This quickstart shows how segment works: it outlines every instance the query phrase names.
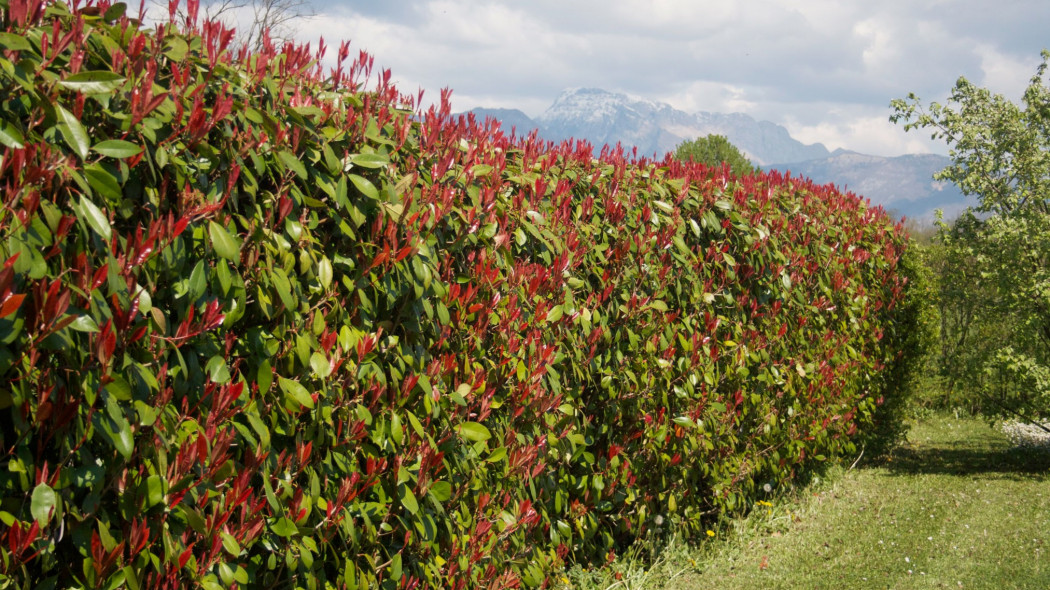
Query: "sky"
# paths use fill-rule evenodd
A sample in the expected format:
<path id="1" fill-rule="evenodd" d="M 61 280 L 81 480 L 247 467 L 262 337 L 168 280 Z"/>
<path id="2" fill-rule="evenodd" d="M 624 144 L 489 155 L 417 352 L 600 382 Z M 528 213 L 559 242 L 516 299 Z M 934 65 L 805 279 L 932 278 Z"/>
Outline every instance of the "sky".
<path id="1" fill-rule="evenodd" d="M 320 35 L 331 48 L 348 38 L 354 53 L 363 49 L 374 56 L 376 68 L 388 68 L 402 93 L 423 89 L 426 97 L 437 101 L 441 88 L 452 88 L 453 109 L 462 111 L 477 107 L 516 108 L 535 118 L 566 88 L 593 87 L 666 103 L 684 111 L 740 112 L 785 126 L 796 140 L 884 156 L 927 152 L 946 153 L 945 145 L 930 141 L 928 132 L 904 130 L 888 121 L 890 100 L 916 93 L 925 103 L 944 100 L 960 76 L 1017 101 L 1041 61 L 1040 50 L 1050 47 L 1050 3 L 1045 0 L 758 0 L 749 1 L 681 0 L 331 0 L 313 5 L 316 15 L 299 23 L 296 39 L 315 42 Z"/>

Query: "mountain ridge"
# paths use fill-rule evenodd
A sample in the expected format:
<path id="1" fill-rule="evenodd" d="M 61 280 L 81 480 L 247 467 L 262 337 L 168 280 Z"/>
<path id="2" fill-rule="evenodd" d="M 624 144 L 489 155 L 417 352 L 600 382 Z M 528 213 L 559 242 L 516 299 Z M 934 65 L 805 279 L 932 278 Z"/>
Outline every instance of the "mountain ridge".
<path id="1" fill-rule="evenodd" d="M 976 201 L 966 197 L 952 184 L 934 181 L 932 175 L 950 164 L 949 158 L 933 154 L 909 154 L 891 157 L 875 156 L 842 149 L 830 151 L 822 143 L 806 144 L 793 138 L 785 127 L 769 121 L 760 121 L 744 113 L 686 112 L 664 103 L 595 88 L 570 88 L 559 94 L 549 108 L 534 119 L 518 109 L 476 108 L 468 111 L 478 117 L 490 117 L 499 121 L 506 131 L 523 136 L 536 129 L 544 140 L 585 139 L 596 147 L 619 144 L 629 150 L 637 148 L 638 155 L 660 159 L 682 142 L 711 134 L 724 135 L 760 169 L 790 171 L 822 184 L 834 184 L 906 217 L 928 222 L 934 218 L 936 209 L 943 209 L 949 218 Z"/>

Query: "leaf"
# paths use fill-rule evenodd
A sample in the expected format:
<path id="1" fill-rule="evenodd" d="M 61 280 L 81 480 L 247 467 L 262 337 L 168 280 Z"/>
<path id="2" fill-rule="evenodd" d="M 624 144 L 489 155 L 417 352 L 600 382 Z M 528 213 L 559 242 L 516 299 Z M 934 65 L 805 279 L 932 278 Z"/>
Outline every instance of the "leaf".
<path id="1" fill-rule="evenodd" d="M 274 523 L 270 525 L 272 531 L 279 536 L 289 538 L 298 534 L 298 529 L 293 521 L 287 518 L 281 517 Z"/>
<path id="2" fill-rule="evenodd" d="M 87 178 L 89 184 L 96 192 L 107 200 L 114 203 L 119 203 L 123 197 L 123 193 L 118 180 L 111 174 L 100 166 L 92 165 L 84 168 L 84 173 Z"/>
<path id="3" fill-rule="evenodd" d="M 147 508 L 160 503 L 164 500 L 164 477 L 155 474 L 148 477 L 147 480 Z"/>
<path id="4" fill-rule="evenodd" d="M 68 89 L 75 90 L 87 94 L 93 94 L 110 92 L 120 87 L 124 83 L 125 78 L 114 72 L 101 70 L 102 71 L 93 71 L 79 72 L 59 81 L 58 84 Z"/>
<path id="5" fill-rule="evenodd" d="M 205 369 L 208 376 L 213 382 L 220 384 L 224 384 L 230 381 L 231 375 L 224 358 L 220 355 L 215 355 L 209 359 Z"/>
<path id="6" fill-rule="evenodd" d="M 310 363 L 311 368 L 318 377 L 323 378 L 328 377 L 331 373 L 331 365 L 328 359 L 321 353 L 316 351 L 311 354 Z"/>
<path id="7" fill-rule="evenodd" d="M 79 202 L 79 211 L 80 215 L 92 229 L 102 237 L 107 243 L 112 239 L 112 230 L 107 216 L 90 200 L 82 195 Z"/>
<path id="8" fill-rule="evenodd" d="M 323 289 L 327 290 L 331 285 L 333 278 L 333 267 L 331 261 L 326 256 L 322 256 L 320 261 L 318 263 L 318 279 Z"/>
<path id="9" fill-rule="evenodd" d="M 128 6 L 122 2 L 118 2 L 111 5 L 109 9 L 105 13 L 103 17 L 103 21 L 111 23 L 125 15 Z"/>
<path id="10" fill-rule="evenodd" d="M 419 509 L 417 499 L 407 485 L 402 484 L 398 486 L 398 491 L 401 502 L 405 509 L 412 514 L 417 514 Z"/>
<path id="11" fill-rule="evenodd" d="M 365 196 L 373 200 L 379 200 L 379 194 L 377 189 L 371 181 L 361 176 L 353 174 L 349 174 L 349 179 L 360 192 Z"/>
<path id="12" fill-rule="evenodd" d="M 450 483 L 445 481 L 436 481 L 431 484 L 428 492 L 434 500 L 440 503 L 446 501 L 451 497 L 452 487 Z"/>
<path id="13" fill-rule="evenodd" d="M 110 411 L 110 416 L 103 416 L 96 414 L 102 427 L 102 431 L 105 436 L 113 445 L 116 450 L 126 459 L 130 459 L 132 453 L 134 449 L 134 439 L 128 422 L 122 416 L 115 418 Z"/>
<path id="14" fill-rule="evenodd" d="M 12 33 L 0 33 L 0 46 L 3 50 L 16 51 L 34 51 L 33 47 L 25 36 Z"/>
<path id="15" fill-rule="evenodd" d="M 559 305 L 552 308 L 547 314 L 545 322 L 548 323 L 552 323 L 556 322 L 563 317 L 564 309 L 563 311 L 563 306 Z"/>
<path id="16" fill-rule="evenodd" d="M 30 512 L 34 519 L 43 526 L 47 524 L 54 513 L 58 500 L 57 495 L 51 487 L 44 483 L 40 483 L 34 488 L 31 499 Z"/>
<path id="17" fill-rule="evenodd" d="M 123 140 L 111 140 L 102 141 L 94 145 L 91 149 L 100 154 L 105 156 L 117 158 L 125 158 L 135 156 L 142 152 L 143 148 L 131 142 Z"/>
<path id="18" fill-rule="evenodd" d="M 378 154 L 357 154 L 350 157 L 350 161 L 353 165 L 365 168 L 380 168 L 389 164 L 389 160 L 386 156 Z"/>
<path id="19" fill-rule="evenodd" d="M 7 121 L 0 121 L 0 143 L 14 149 L 20 149 L 24 148 L 24 137 L 19 129 L 13 124 Z"/>
<path id="20" fill-rule="evenodd" d="M 0 318 L 3 318 L 16 312 L 25 298 L 26 294 L 11 294 L 0 306 Z"/>
<path id="21" fill-rule="evenodd" d="M 82 160 L 86 158 L 90 147 L 90 142 L 86 131 L 77 118 L 71 113 L 60 105 L 56 104 L 55 109 L 60 121 L 59 130 L 66 142 Z"/>
<path id="22" fill-rule="evenodd" d="M 214 221 L 209 221 L 209 234 L 214 249 L 219 256 L 236 263 L 240 260 L 240 251 L 241 245 L 240 240 L 232 236 L 220 225 Z"/>
<path id="23" fill-rule="evenodd" d="M 476 442 L 485 441 L 491 438 L 491 432 L 483 425 L 476 422 L 463 422 L 457 426 L 457 430 L 460 435 L 465 438 Z"/>
<path id="24" fill-rule="evenodd" d="M 302 405 L 310 409 L 314 409 L 314 402 L 310 394 L 305 387 L 295 381 L 281 377 L 278 377 L 280 388 L 290 397 Z"/>
<path id="25" fill-rule="evenodd" d="M 286 150 L 281 150 L 278 154 L 279 159 L 284 163 L 287 168 L 291 170 L 297 175 L 304 180 L 308 180 L 309 178 L 308 172 L 302 162 L 292 153 Z"/>

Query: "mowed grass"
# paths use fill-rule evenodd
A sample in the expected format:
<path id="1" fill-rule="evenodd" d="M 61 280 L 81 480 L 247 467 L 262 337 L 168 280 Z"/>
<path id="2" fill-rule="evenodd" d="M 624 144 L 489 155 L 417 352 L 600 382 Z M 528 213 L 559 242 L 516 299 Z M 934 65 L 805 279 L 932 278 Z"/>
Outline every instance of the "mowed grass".
<path id="1" fill-rule="evenodd" d="M 695 547 L 673 542 L 653 560 L 644 563 L 629 556 L 596 571 L 572 570 L 561 580 L 566 588 L 636 589 L 875 588 L 1050 588 L 1050 452 L 1013 450 L 1004 436 L 981 420 L 940 415 L 914 423 L 905 444 L 886 461 L 878 465 L 838 466 L 805 488 L 755 508 L 748 517 L 729 520 L 714 532 L 716 537 Z"/>

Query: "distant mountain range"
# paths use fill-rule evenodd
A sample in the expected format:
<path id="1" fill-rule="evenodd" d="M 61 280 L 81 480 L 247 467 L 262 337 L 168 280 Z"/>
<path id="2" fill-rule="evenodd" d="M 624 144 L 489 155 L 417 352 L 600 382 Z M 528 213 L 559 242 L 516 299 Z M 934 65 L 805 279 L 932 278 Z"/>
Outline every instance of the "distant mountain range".
<path id="1" fill-rule="evenodd" d="M 932 180 L 933 174 L 950 164 L 947 157 L 928 154 L 881 157 L 840 150 L 829 152 L 823 144 L 805 144 L 791 137 L 785 127 L 766 121 L 759 121 L 743 113 L 728 114 L 704 112 L 692 114 L 676 109 L 669 105 L 593 88 L 583 88 L 564 91 L 545 112 L 535 119 L 516 109 L 472 109 L 476 117 L 498 119 L 506 131 L 514 128 L 519 136 L 536 129 L 545 140 L 585 139 L 597 147 L 619 143 L 629 149 L 636 147 L 639 155 L 660 158 L 683 141 L 711 134 L 724 135 L 755 164 L 765 169 L 776 169 L 807 177 L 821 184 L 831 183 L 869 199 L 898 215 L 925 221 L 933 218 L 935 209 L 942 208 L 949 219 L 974 201 L 965 198 L 954 185 Z"/>

